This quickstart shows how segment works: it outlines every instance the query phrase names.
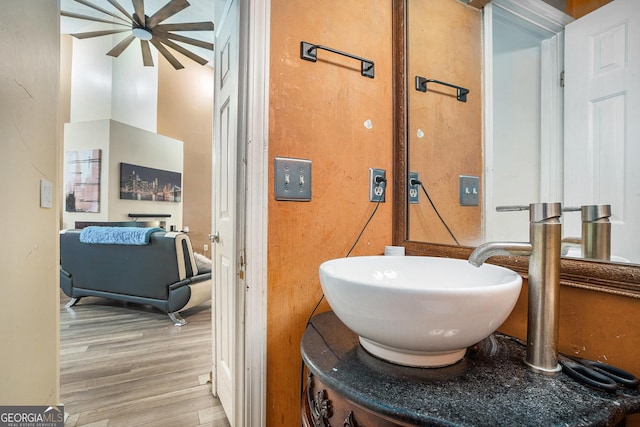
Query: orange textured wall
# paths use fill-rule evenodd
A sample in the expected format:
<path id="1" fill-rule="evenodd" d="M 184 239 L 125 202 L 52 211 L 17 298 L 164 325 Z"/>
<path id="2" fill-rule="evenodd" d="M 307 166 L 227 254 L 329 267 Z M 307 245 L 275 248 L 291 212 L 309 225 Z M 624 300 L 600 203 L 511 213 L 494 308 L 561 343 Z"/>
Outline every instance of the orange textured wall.
<path id="1" fill-rule="evenodd" d="M 478 245 L 481 234 L 481 197 L 477 206 L 460 206 L 459 201 L 459 175 L 477 176 L 482 183 L 482 46 L 481 11 L 455 0 L 408 0 L 408 28 L 409 118 L 408 127 L 409 169 L 419 173 L 420 178 L 436 208 L 457 240 L 464 245 Z M 419 191 L 420 203 L 409 205 L 409 240 L 448 244 L 456 244 L 421 190 Z M 429 83 L 426 94 L 415 90 L 414 79 L 417 75 L 470 89 L 466 102 L 456 101 L 456 89 Z"/>
<path id="2" fill-rule="evenodd" d="M 567 0 L 566 9 L 566 13 L 577 19 L 608 3 L 613 0 Z"/>
<path id="3" fill-rule="evenodd" d="M 301 359 L 299 345 L 307 320 L 322 293 L 318 277 L 318 266 L 326 260 L 345 256 L 376 206 L 368 200 L 368 179 L 370 167 L 387 169 L 387 177 L 392 176 L 393 143 L 392 138 L 392 0 L 328 0 L 315 4 L 304 0 L 271 0 L 271 63 L 270 68 L 268 245 L 267 368 L 267 426 L 294 426 L 300 423 L 299 391 Z M 277 156 L 311 159 L 312 163 L 312 200 L 308 202 L 275 201 L 273 195 L 273 158 Z M 391 239 L 392 193 L 388 190 L 386 203 L 382 203 L 352 255 L 381 254 Z M 375 79 L 360 76 L 360 62 L 319 49 L 316 64 L 300 59 L 300 41 L 323 45 L 375 61 Z M 371 120 L 371 130 L 364 126 L 366 120 Z M 326 311 L 327 305 L 323 304 L 319 311 Z"/>
<path id="4" fill-rule="evenodd" d="M 210 244 L 207 237 L 211 230 L 212 158 L 213 98 L 213 69 L 208 66 L 202 66 L 177 53 L 176 56 L 185 68 L 177 71 L 161 57 L 158 61 L 158 102 L 157 133 L 183 141 L 184 155 L 183 192 L 183 225 L 189 226 L 189 235 L 195 252 L 210 256 L 210 251 L 204 251 L 204 244 Z"/>

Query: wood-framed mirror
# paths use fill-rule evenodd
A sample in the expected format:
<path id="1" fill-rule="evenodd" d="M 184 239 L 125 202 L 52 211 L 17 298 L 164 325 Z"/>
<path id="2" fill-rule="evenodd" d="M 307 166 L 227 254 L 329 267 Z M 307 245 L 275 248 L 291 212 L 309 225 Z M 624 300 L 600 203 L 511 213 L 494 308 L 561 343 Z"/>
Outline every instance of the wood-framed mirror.
<path id="1" fill-rule="evenodd" d="M 466 259 L 473 250 L 473 246 L 457 246 L 413 240 L 409 238 L 409 201 L 408 182 L 409 164 L 408 101 L 409 91 L 413 89 L 413 77 L 408 75 L 408 62 L 407 58 L 408 40 L 407 34 L 408 24 L 408 0 L 393 0 L 394 76 L 394 188 L 393 241 L 395 245 L 404 246 L 407 255 L 432 256 Z M 572 286 L 633 297 L 640 298 L 640 265 L 624 264 L 563 258 L 561 262 L 561 285 Z M 493 257 L 489 262 L 510 268 L 527 277 L 528 259 L 523 257 Z"/>

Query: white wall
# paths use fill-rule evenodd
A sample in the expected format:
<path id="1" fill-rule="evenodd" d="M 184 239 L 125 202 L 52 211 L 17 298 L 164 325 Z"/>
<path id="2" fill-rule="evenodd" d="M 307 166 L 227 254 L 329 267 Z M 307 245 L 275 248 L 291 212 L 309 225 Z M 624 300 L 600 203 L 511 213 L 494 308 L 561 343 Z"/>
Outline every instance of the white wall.
<path id="1" fill-rule="evenodd" d="M 134 40 L 130 46 L 117 58 L 113 59 L 112 92 L 112 101 L 111 119 L 152 132 L 157 132 L 158 75 L 158 66 L 148 67 L 143 66 L 140 44 L 138 40 Z M 158 55 L 156 49 L 151 49 L 155 65 L 158 61 Z"/>
<path id="2" fill-rule="evenodd" d="M 493 127 L 494 137 L 492 143 L 493 187 L 486 190 L 493 195 L 493 206 L 488 206 L 486 214 L 486 241 L 501 240 L 529 241 L 529 215 L 528 211 L 512 212 L 496 212 L 494 207 L 502 205 L 526 205 L 540 201 L 540 147 L 541 103 L 540 99 L 541 87 L 541 56 L 540 39 L 522 30 L 518 30 L 494 20 L 493 29 L 493 98 Z"/>
<path id="3" fill-rule="evenodd" d="M 106 55 L 127 33 L 123 35 L 107 36 L 82 39 L 73 38 L 71 97 L 71 122 L 113 119 L 154 133 L 157 129 L 157 101 L 158 71 L 157 67 L 143 67 L 139 41 L 134 40 L 126 50 L 116 58 Z M 104 25 L 100 26 L 89 25 L 79 32 L 92 31 L 98 29 L 104 29 Z M 152 48 L 152 56 L 157 64 L 157 52 Z"/>
<path id="4" fill-rule="evenodd" d="M 77 122 L 111 118 L 112 64 L 111 57 L 104 54 L 111 49 L 111 37 L 97 37 L 83 40 L 72 38 L 73 59 L 71 65 L 71 97 L 70 116 L 71 122 Z"/>
<path id="5" fill-rule="evenodd" d="M 0 75 L 0 114 L 0 180 L 3 184 L 1 218 L 3 237 L 0 241 L 0 270 L 2 274 L 2 294 L 0 308 L 4 321 L 0 331 L 0 404 L 5 405 L 53 405 L 59 403 L 59 330 L 58 237 L 60 200 L 54 197 L 52 208 L 41 208 L 39 202 L 41 178 L 51 181 L 57 195 L 59 186 L 60 142 L 61 131 L 56 114 L 59 88 L 60 39 L 59 34 L 59 2 L 48 0 L 2 0 L 0 4 Z"/>
<path id="6" fill-rule="evenodd" d="M 176 225 L 177 229 L 182 229 L 182 215 L 183 203 L 123 200 L 119 199 L 120 162 L 183 173 L 183 145 L 181 141 L 132 127 L 115 121 L 111 121 L 111 130 L 110 169 L 109 186 L 116 187 L 118 191 L 109 191 L 109 217 L 117 221 L 126 220 L 129 213 L 164 213 L 171 214 L 171 218 L 167 218 L 167 229 L 171 225 Z"/>
<path id="7" fill-rule="evenodd" d="M 65 124 L 65 151 L 96 149 L 102 149 L 101 180 L 100 198 L 101 204 L 100 213 L 85 213 L 63 212 L 63 228 L 73 228 L 76 221 L 129 221 L 128 213 L 163 214 L 170 214 L 171 218 L 166 218 L 167 228 L 172 224 L 182 229 L 182 213 L 183 203 L 167 202 L 123 200 L 119 199 L 120 177 L 120 162 L 183 173 L 183 145 L 181 141 L 112 120 L 97 120 Z"/>

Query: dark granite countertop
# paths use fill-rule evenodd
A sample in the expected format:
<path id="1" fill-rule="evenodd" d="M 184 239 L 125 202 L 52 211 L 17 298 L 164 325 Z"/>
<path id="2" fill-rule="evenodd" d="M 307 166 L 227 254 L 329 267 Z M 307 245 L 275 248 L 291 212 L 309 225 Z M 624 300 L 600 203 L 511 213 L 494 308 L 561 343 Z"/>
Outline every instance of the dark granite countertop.
<path id="1" fill-rule="evenodd" d="M 449 367 L 433 369 L 405 367 L 383 361 L 371 355 L 360 346 L 357 335 L 350 331 L 331 311 L 314 317 L 304 334 L 301 344 L 302 357 L 308 369 L 329 387 L 351 401 L 369 410 L 405 423 L 423 426 L 607 426 L 616 424 L 629 414 L 640 412 L 640 393 L 636 390 L 619 391 L 615 394 L 591 389 L 574 381 L 563 373 L 549 376 L 533 372 L 524 365 L 525 347 L 507 335 L 495 334 L 468 350 L 463 360 Z"/>

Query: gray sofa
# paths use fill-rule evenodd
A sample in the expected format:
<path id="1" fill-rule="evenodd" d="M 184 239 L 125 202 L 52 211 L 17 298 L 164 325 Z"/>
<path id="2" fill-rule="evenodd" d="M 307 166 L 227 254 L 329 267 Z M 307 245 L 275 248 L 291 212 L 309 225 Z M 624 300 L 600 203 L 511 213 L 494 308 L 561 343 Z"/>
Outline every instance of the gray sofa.
<path id="1" fill-rule="evenodd" d="M 166 313 L 177 327 L 186 324 L 179 312 L 207 301 L 211 299 L 211 272 L 202 273 L 198 271 L 189 237 L 185 233 L 160 231 L 149 230 L 148 243 L 139 245 L 117 244 L 83 243 L 80 238 L 81 230 L 64 230 L 60 232 L 60 287 L 66 295 L 72 298 L 67 307 L 73 306 L 84 296 L 102 297 L 117 300 L 150 305 Z"/>

